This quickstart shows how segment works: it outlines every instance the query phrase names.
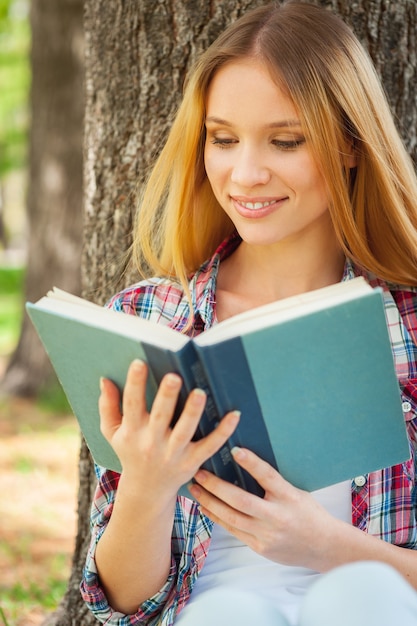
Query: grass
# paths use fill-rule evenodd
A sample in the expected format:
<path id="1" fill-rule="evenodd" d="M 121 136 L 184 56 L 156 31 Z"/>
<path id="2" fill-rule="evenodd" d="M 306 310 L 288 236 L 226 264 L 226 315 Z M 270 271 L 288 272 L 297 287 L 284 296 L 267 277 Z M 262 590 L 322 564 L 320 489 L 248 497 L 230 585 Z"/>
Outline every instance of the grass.
<path id="1" fill-rule="evenodd" d="M 58 382 L 41 391 L 37 399 L 37 406 L 46 413 L 64 415 L 71 413 L 72 410 L 64 393 L 60 385 Z"/>
<path id="2" fill-rule="evenodd" d="M 43 412 L 37 404 L 28 400 L 4 399 L 0 400 L 0 411 L 5 418 L 0 425 L 0 471 L 5 492 L 14 496 L 0 501 L 0 518 L 3 522 L 0 540 L 0 626 L 40 626 L 50 612 L 57 608 L 66 590 L 75 538 L 78 454 L 79 448 L 79 432 L 74 417 L 67 415 L 66 417 Z"/>
<path id="3" fill-rule="evenodd" d="M 5 492 L 14 496 L 0 501 L 0 517 L 2 524 L 0 543 L 0 626 L 40 626 L 49 612 L 56 609 L 66 590 L 71 565 L 76 519 L 76 496 L 79 431 L 59 383 L 46 390 L 34 401 L 0 397 L 0 471 Z M 23 311 L 24 268 L 0 267 L 0 357 L 8 359 L 18 341 Z"/>
<path id="4" fill-rule="evenodd" d="M 25 10 L 22 15 L 15 15 L 10 9 L 18 3 L 0 1 L 0 83 L 2 87 L 2 96 L 0 100 L 0 176 L 16 168 L 22 167 L 27 158 L 28 108 L 28 100 L 30 76 L 29 54 L 30 38 L 29 21 Z"/>
<path id="5" fill-rule="evenodd" d="M 10 356 L 18 341 L 23 313 L 23 294 L 25 274 L 25 269 L 22 267 L 0 267 L 0 357 L 6 357 Z M 49 385 L 46 389 L 40 391 L 39 395 L 36 401 L 40 409 L 46 413 L 50 413 L 62 415 L 66 415 L 71 412 L 71 408 L 59 383 Z"/>
<path id="6" fill-rule="evenodd" d="M 0 499 L 1 536 L 0 541 L 0 626 L 36 626 L 41 624 L 48 613 L 56 608 L 65 592 L 71 565 L 76 519 L 76 496 L 79 435 L 75 420 L 69 416 L 69 406 L 58 383 L 54 388 L 43 391 L 36 402 L 0 397 L 0 470 L 4 491 L 13 497 Z M 27 0 L 0 0 L 0 82 L 2 89 L 0 100 L 0 178 L 23 166 L 27 161 L 28 99 L 30 79 L 29 55 L 30 33 L 27 12 L 29 4 Z M 0 267 L 0 359 L 5 363 L 17 345 L 23 314 L 25 269 L 20 267 Z"/>
<path id="7" fill-rule="evenodd" d="M 14 626 L 19 623 L 22 612 L 22 607 L 25 607 L 25 612 L 37 611 L 40 607 L 45 614 L 54 610 L 58 605 L 66 590 L 66 581 L 50 578 L 45 581 L 44 585 L 40 586 L 36 583 L 32 582 L 25 585 L 17 582 L 12 588 L 4 590 L 0 586 L 1 600 L 4 609 L 0 606 L 0 623 L 3 626 Z"/>
<path id="8" fill-rule="evenodd" d="M 6 356 L 10 354 L 15 346 L 18 339 L 23 312 L 23 299 L 22 295 L 25 272 L 23 268 L 9 267 L 0 268 L 0 356 Z"/>
<path id="9" fill-rule="evenodd" d="M 23 289 L 25 276 L 25 272 L 24 268 L 18 267 L 0 267 L 0 357 L 6 357 L 11 354 L 18 340 L 23 312 Z M 65 395 L 60 385 L 56 382 L 40 392 L 37 401 L 39 407 L 47 413 L 68 414 L 71 410 Z"/>
<path id="10" fill-rule="evenodd" d="M 28 581 L 25 583 L 17 582 L 9 588 L 0 588 L 1 600 L 4 610 L 0 606 L 0 614 L 6 626 L 12 626 L 19 618 L 22 608 L 20 607 L 25 606 L 26 611 L 33 610 L 42 607 L 46 612 L 55 610 L 66 590 L 66 580 L 62 580 L 52 573 L 42 584 L 36 582 Z M 57 561 L 62 561 L 62 556 L 58 554 Z M 8 618 L 5 617 L 7 612 Z M 12 622 L 7 620 L 13 620 Z"/>
<path id="11" fill-rule="evenodd" d="M 9 622 L 7 620 L 4 612 L 2 608 L 0 606 L 0 617 L 4 626 L 9 626 Z"/>

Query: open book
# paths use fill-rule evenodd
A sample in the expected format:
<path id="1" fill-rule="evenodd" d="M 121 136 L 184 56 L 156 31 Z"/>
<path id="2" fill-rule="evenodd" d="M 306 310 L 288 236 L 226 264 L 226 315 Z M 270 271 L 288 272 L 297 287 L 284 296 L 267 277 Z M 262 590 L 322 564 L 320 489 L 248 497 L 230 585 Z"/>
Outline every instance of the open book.
<path id="1" fill-rule="evenodd" d="M 123 390 L 128 366 L 135 357 L 145 360 L 149 367 L 147 399 L 151 403 L 162 376 L 173 370 L 184 379 L 177 415 L 190 390 L 198 386 L 207 392 L 207 404 L 195 438 L 206 435 L 229 410 L 240 410 L 242 414 L 238 428 L 226 445 L 204 465 L 208 470 L 254 493 L 263 494 L 258 484 L 233 461 L 230 450 L 235 445 L 249 448 L 280 471 L 286 479 L 296 486 L 310 491 L 402 462 L 408 458 L 409 450 L 383 304 L 382 290 L 370 288 L 364 279 L 358 278 L 251 310 L 220 323 L 193 339 L 163 325 L 103 308 L 56 289 L 35 304 L 27 303 L 27 310 L 45 347 L 82 430 L 93 457 L 98 464 L 117 471 L 122 469 L 115 453 L 100 433 L 98 407 L 100 376 L 110 378 Z"/>

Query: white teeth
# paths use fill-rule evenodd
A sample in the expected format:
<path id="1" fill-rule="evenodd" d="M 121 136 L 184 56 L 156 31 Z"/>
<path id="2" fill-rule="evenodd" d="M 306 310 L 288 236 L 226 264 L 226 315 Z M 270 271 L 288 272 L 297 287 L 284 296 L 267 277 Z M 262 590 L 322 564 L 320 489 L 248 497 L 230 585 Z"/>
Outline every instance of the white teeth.
<path id="1" fill-rule="evenodd" d="M 241 205 L 246 208 L 252 210 L 257 210 L 271 205 L 275 203 L 275 199 L 271 201 L 263 202 L 240 202 Z"/>

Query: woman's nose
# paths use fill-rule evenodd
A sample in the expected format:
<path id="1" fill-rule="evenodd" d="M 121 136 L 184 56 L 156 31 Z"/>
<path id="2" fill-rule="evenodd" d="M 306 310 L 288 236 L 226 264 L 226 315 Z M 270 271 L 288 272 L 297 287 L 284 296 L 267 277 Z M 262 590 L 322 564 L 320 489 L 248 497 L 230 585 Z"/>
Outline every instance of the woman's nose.
<path id="1" fill-rule="evenodd" d="M 270 171 L 261 155 L 258 151 L 247 148 L 236 151 L 236 159 L 233 165 L 231 176 L 231 181 L 243 187 L 252 187 L 258 185 L 264 185 L 269 182 L 271 175 Z"/>

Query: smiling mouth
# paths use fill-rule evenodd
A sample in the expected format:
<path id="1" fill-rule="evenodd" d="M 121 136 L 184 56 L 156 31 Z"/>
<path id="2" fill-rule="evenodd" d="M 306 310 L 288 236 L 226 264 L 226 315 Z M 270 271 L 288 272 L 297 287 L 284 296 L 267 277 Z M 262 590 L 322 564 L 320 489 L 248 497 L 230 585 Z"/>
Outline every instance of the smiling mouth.
<path id="1" fill-rule="evenodd" d="M 258 201 L 252 202 L 248 201 L 244 201 L 236 198 L 235 200 L 239 205 L 248 210 L 256 211 L 267 208 L 279 202 L 285 198 L 277 198 L 273 200 L 263 201 Z"/>

